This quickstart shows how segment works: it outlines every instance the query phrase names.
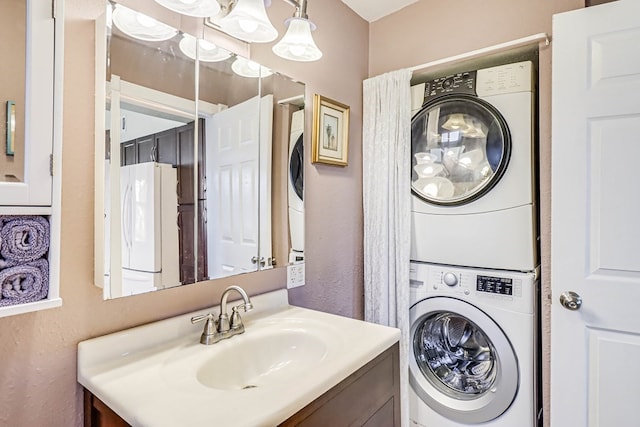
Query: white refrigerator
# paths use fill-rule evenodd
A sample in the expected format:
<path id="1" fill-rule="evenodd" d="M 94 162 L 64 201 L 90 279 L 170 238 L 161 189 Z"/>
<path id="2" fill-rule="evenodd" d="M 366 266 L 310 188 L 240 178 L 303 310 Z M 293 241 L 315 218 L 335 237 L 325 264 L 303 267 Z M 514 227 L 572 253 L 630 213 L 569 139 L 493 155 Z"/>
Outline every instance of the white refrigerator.
<path id="1" fill-rule="evenodd" d="M 177 180 L 177 171 L 172 165 L 149 162 L 121 167 L 120 187 L 121 207 L 121 222 L 122 295 L 129 295 L 179 285 L 179 264 Z"/>

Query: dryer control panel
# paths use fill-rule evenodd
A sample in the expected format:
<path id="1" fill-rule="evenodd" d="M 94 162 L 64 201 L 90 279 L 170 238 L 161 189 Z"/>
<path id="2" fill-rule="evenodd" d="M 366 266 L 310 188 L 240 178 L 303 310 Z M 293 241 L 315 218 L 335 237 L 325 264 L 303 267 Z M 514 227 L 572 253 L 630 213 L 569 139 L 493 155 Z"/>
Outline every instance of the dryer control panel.
<path id="1" fill-rule="evenodd" d="M 470 71 L 468 72 L 458 73 L 434 79 L 425 83 L 424 99 L 423 103 L 440 96 L 455 93 L 460 93 L 472 95 L 476 95 L 475 87 L 476 85 L 476 71 Z"/>

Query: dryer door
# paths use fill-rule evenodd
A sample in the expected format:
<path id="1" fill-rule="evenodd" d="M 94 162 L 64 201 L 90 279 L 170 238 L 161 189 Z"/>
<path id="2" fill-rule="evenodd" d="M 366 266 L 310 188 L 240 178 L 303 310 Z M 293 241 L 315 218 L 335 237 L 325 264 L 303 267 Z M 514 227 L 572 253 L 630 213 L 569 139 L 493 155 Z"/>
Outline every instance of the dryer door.
<path id="1" fill-rule="evenodd" d="M 409 362 L 411 386 L 419 397 L 434 410 L 452 421 L 471 424 L 483 423 L 496 418 L 507 410 L 517 394 L 519 381 L 519 370 L 516 355 L 507 337 L 499 326 L 485 313 L 470 303 L 449 297 L 433 297 L 420 301 L 411 308 L 410 315 L 411 327 L 410 344 L 412 357 Z"/>
<path id="2" fill-rule="evenodd" d="M 477 97 L 463 94 L 442 96 L 429 102 L 412 118 L 412 192 L 426 202 L 441 205 L 461 205 L 475 200 L 490 191 L 501 178 L 508 164 L 511 148 L 510 134 L 506 122 L 499 112 L 489 103 Z"/>

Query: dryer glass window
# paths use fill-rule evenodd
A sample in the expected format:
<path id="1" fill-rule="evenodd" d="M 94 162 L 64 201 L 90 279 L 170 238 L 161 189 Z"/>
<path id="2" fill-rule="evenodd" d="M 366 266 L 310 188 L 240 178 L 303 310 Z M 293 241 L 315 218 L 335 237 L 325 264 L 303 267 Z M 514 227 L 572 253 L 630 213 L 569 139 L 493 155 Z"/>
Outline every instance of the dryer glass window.
<path id="1" fill-rule="evenodd" d="M 304 179 L 303 174 L 304 170 L 303 155 L 303 135 L 300 135 L 295 144 L 291 152 L 290 161 L 290 176 L 291 184 L 296 194 L 300 200 L 303 200 L 303 183 Z"/>
<path id="2" fill-rule="evenodd" d="M 435 386 L 446 394 L 459 398 L 473 398 L 488 391 L 493 385 L 496 379 L 498 367 L 497 354 L 494 346 L 488 337 L 476 324 L 461 315 L 449 312 L 438 312 L 427 317 L 414 335 L 414 354 L 418 365 L 423 374 Z"/>
<path id="3" fill-rule="evenodd" d="M 427 105 L 412 119 L 412 189 L 415 194 L 428 202 L 447 205 L 464 204 L 481 197 L 497 183 L 505 169 L 509 158 L 510 148 L 509 133 L 504 119 L 491 105 L 475 97 L 464 95 L 457 95 L 440 99 Z"/>

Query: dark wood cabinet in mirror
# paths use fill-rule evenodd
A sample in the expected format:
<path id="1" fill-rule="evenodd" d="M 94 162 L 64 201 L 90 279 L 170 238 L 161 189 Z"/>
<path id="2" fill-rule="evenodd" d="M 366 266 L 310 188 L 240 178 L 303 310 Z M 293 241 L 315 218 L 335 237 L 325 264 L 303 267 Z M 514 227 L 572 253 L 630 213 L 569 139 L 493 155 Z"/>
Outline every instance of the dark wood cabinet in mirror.
<path id="1" fill-rule="evenodd" d="M 96 127 L 103 123 L 107 142 L 97 140 L 96 153 L 105 153 L 102 164 L 97 161 L 96 238 L 96 283 L 104 288 L 104 298 L 114 298 L 286 265 L 290 259 L 303 260 L 304 211 L 301 197 L 291 198 L 290 185 L 301 186 L 301 176 L 292 184 L 289 171 L 292 130 L 300 140 L 304 125 L 304 85 L 213 45 L 211 40 L 201 41 L 182 31 L 162 28 L 147 36 L 141 34 L 149 28 L 127 28 L 126 23 L 155 18 L 161 21 L 165 16 L 140 16 L 116 2 L 108 1 L 104 21 L 96 24 L 104 39 L 104 79 L 105 116 L 98 112 Z M 143 8 L 146 14 L 158 8 L 155 2 L 148 8 Z M 147 3 L 141 0 L 134 3 L 143 6 Z M 125 13 L 134 14 L 124 20 Z"/>

